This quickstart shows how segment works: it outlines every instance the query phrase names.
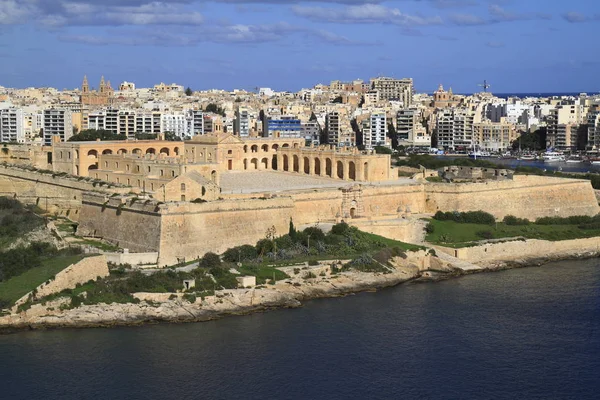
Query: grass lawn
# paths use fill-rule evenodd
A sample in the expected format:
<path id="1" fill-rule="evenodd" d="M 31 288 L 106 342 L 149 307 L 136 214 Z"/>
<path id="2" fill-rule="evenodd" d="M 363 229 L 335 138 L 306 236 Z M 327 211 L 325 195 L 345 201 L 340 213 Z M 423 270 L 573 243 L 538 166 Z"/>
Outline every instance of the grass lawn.
<path id="1" fill-rule="evenodd" d="M 377 242 L 381 243 L 387 247 L 393 248 L 394 247 L 398 247 L 406 251 L 414 251 L 427 250 L 427 248 L 422 246 L 407 243 L 391 239 L 378 235 L 370 233 L 365 232 L 361 232 L 361 234 L 370 239 Z"/>
<path id="2" fill-rule="evenodd" d="M 274 276 L 276 280 L 282 280 L 288 278 L 288 275 L 277 269 L 273 267 L 262 265 L 254 267 L 255 266 L 249 266 L 243 265 L 239 270 L 241 274 L 245 275 L 256 276 L 258 284 L 263 283 L 268 279 L 273 279 Z"/>
<path id="3" fill-rule="evenodd" d="M 499 222 L 494 225 L 459 223 L 452 221 L 439 221 L 432 218 L 431 222 L 434 227 L 434 232 L 426 235 L 426 240 L 431 243 L 445 245 L 453 247 L 462 247 L 468 245 L 472 242 L 484 239 L 476 232 L 487 231 L 491 233 L 491 238 L 496 239 L 515 237 L 522 237 L 532 239 L 538 239 L 554 241 L 584 238 L 600 236 L 600 230 L 587 230 L 579 229 L 577 225 L 540 225 L 534 224 L 518 226 L 509 225 Z"/>
<path id="4" fill-rule="evenodd" d="M 82 255 L 67 256 L 51 258 L 43 261 L 41 266 L 31 269 L 20 275 L 12 278 L 7 281 L 0 283 L 0 299 L 8 301 L 12 304 L 17 300 L 43 283 L 53 277 L 68 266 L 84 258 L 83 254 Z"/>
<path id="5" fill-rule="evenodd" d="M 78 239 L 76 243 L 81 244 L 92 246 L 104 251 L 111 252 L 115 252 L 119 250 L 119 247 L 117 246 L 102 242 L 98 240 L 90 239 Z"/>

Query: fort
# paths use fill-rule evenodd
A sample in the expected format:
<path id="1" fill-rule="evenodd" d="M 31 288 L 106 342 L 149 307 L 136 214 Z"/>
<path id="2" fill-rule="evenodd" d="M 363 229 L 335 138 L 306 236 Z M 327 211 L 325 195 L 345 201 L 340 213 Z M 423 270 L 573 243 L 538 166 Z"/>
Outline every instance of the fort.
<path id="1" fill-rule="evenodd" d="M 32 156 L 32 164 L 52 159 L 46 170 L 6 164 L 0 168 L 0 192 L 80 222 L 77 234 L 105 239 L 133 252 L 158 252 L 161 267 L 196 258 L 210 251 L 218 253 L 236 245 L 253 244 L 274 229 L 280 235 L 287 233 L 290 219 L 298 226 L 326 225 L 344 220 L 365 230 L 395 239 L 405 240 L 413 235 L 415 223 L 421 216 L 439 211 L 466 211 L 485 210 L 501 220 L 506 214 L 529 219 L 548 216 L 597 215 L 600 210 L 590 181 L 536 176 L 512 175 L 502 172 L 499 180 L 494 173 L 478 174 L 474 181 L 455 183 L 434 183 L 418 178 L 397 178 L 397 171 L 390 167 L 390 156 L 352 149 L 323 147 L 305 147 L 297 140 L 257 138 L 243 139 L 229 135 L 218 135 L 185 142 L 147 141 L 56 143 L 52 149 L 52 157 Z"/>

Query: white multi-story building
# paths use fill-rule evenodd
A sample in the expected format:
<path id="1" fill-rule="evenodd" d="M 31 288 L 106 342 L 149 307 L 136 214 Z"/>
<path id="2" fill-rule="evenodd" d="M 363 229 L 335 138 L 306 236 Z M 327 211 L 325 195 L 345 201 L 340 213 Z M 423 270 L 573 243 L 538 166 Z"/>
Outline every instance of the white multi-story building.
<path id="1" fill-rule="evenodd" d="M 371 150 L 378 146 L 386 146 L 387 120 L 385 110 L 374 110 L 366 121 L 366 124 L 363 124 L 363 142 L 367 150 Z"/>
<path id="2" fill-rule="evenodd" d="M 72 114 L 70 110 L 62 109 L 45 109 L 43 116 L 43 141 L 44 145 L 51 145 L 54 137 L 59 137 L 61 142 L 67 141 L 73 134 Z"/>
<path id="3" fill-rule="evenodd" d="M 320 125 L 317 121 L 308 121 L 301 123 L 302 136 L 307 140 L 307 144 L 311 143 L 317 147 L 320 143 L 320 134 L 321 130 Z"/>
<path id="4" fill-rule="evenodd" d="M 200 110 L 192 110 L 190 109 L 185 112 L 187 127 L 187 136 L 191 136 L 202 135 L 204 134 L 204 113 Z"/>
<path id="5" fill-rule="evenodd" d="M 244 107 L 237 107 L 235 114 L 235 121 L 233 129 L 235 134 L 241 137 L 245 137 L 249 136 L 250 132 L 250 118 L 248 109 Z"/>
<path id="6" fill-rule="evenodd" d="M 157 135 L 161 133 L 161 112 L 157 111 L 152 111 L 138 110 L 135 117 L 136 123 L 135 132 L 138 133 L 155 134 Z"/>
<path id="7" fill-rule="evenodd" d="M 593 150 L 597 151 L 600 150 L 600 107 L 592 107 L 587 115 L 587 139 L 588 141 L 587 146 L 588 150 Z"/>
<path id="8" fill-rule="evenodd" d="M 578 102 L 572 104 L 560 104 L 555 107 L 547 118 L 547 135 L 546 144 L 548 148 L 555 148 L 564 150 L 568 149 L 575 150 L 577 147 L 579 133 L 585 134 L 584 130 L 580 129 L 580 125 L 587 123 L 587 108 L 582 104 Z"/>
<path id="9" fill-rule="evenodd" d="M 135 137 L 136 129 L 136 115 L 134 111 L 130 110 L 120 110 L 118 114 L 119 118 L 118 130 L 118 134 L 126 136 L 128 138 L 132 139 Z"/>
<path id="10" fill-rule="evenodd" d="M 18 108 L 10 108 L 6 109 L 0 109 L 0 142 L 5 143 L 23 143 L 26 141 L 24 125 L 24 114 L 22 109 Z"/>
<path id="11" fill-rule="evenodd" d="M 185 114 L 163 114 L 161 117 L 161 133 L 171 132 L 175 134 L 175 136 L 182 138 L 189 135 L 187 129 L 187 122 Z"/>

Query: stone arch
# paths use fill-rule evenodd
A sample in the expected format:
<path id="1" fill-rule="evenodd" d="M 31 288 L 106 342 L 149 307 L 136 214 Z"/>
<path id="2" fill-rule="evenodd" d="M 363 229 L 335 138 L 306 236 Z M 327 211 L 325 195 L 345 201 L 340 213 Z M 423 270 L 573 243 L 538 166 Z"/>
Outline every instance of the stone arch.
<path id="1" fill-rule="evenodd" d="M 349 165 L 349 179 L 352 180 L 356 180 L 356 166 L 354 162 L 350 160 Z"/>
<path id="2" fill-rule="evenodd" d="M 261 165 L 262 169 L 263 169 L 267 170 L 268 168 L 269 163 L 267 158 L 266 157 L 261 160 Z"/>
<path id="3" fill-rule="evenodd" d="M 93 164 L 88 167 L 88 171 L 93 170 L 97 170 L 98 168 L 97 162 L 96 164 Z"/>
<path id="4" fill-rule="evenodd" d="M 145 153 L 148 154 L 156 154 L 156 149 L 152 148 L 148 148 Z"/>
<path id="5" fill-rule="evenodd" d="M 279 147 L 279 145 L 277 144 L 273 144 L 272 149 L 272 150 L 277 151 Z"/>
<path id="6" fill-rule="evenodd" d="M 214 169 L 211 173 L 211 182 L 212 180 L 215 184 L 216 183 L 218 178 L 217 173 L 216 169 L 215 171 Z"/>
<path id="7" fill-rule="evenodd" d="M 159 153 L 163 154 L 170 155 L 170 150 L 168 148 L 164 147 L 160 149 Z"/>
<path id="8" fill-rule="evenodd" d="M 258 145 L 252 145 L 251 148 L 251 152 L 254 153 L 258 152 Z"/>
<path id="9" fill-rule="evenodd" d="M 112 155 L 113 153 L 113 151 L 109 149 L 106 149 L 102 151 L 102 154 L 105 155 Z"/>
<path id="10" fill-rule="evenodd" d="M 179 147 L 175 147 L 173 150 L 173 151 L 175 155 L 179 155 L 180 150 Z"/>
<path id="11" fill-rule="evenodd" d="M 133 154 L 137 154 L 141 155 L 143 152 L 142 153 L 142 149 L 139 148 L 135 148 L 135 150 L 134 148 L 132 152 Z"/>
<path id="12" fill-rule="evenodd" d="M 297 155 L 293 155 L 293 172 L 300 172 L 299 169 L 299 157 Z"/>
<path id="13" fill-rule="evenodd" d="M 285 171 L 289 171 L 289 164 L 288 155 L 284 154 L 283 157 L 283 163 L 282 170 Z"/>
<path id="14" fill-rule="evenodd" d="M 263 152 L 268 152 L 269 150 L 269 145 L 267 144 L 263 144 L 261 148 L 262 148 Z"/>
<path id="15" fill-rule="evenodd" d="M 368 162 L 365 162 L 363 166 L 363 177 L 364 181 L 368 181 L 369 174 L 368 167 Z"/>
<path id="16" fill-rule="evenodd" d="M 332 161 L 330 158 L 326 158 L 325 165 L 325 175 L 330 177 L 334 177 L 332 175 Z"/>
<path id="17" fill-rule="evenodd" d="M 75 154 L 73 155 L 75 155 L 75 159 L 78 159 L 79 157 L 79 150 L 75 150 Z"/>
<path id="18" fill-rule="evenodd" d="M 340 179 L 344 179 L 344 163 L 341 161 L 337 161 L 337 177 Z"/>
<path id="19" fill-rule="evenodd" d="M 298 143 L 294 143 L 293 146 L 293 148 L 299 148 L 299 144 Z"/>
<path id="20" fill-rule="evenodd" d="M 77 165 L 75 165 L 75 175 L 77 175 L 78 177 L 79 173 L 79 166 Z"/>
<path id="21" fill-rule="evenodd" d="M 291 146 L 287 143 L 286 143 L 282 145 L 282 148 L 288 148 Z"/>
<path id="22" fill-rule="evenodd" d="M 321 174 L 321 161 L 318 157 L 313 161 L 315 162 L 314 171 L 315 175 L 320 176 Z"/>
<path id="23" fill-rule="evenodd" d="M 304 174 L 310 174 L 310 164 L 309 159 L 308 157 L 304 157 Z"/>
<path id="24" fill-rule="evenodd" d="M 257 158 L 253 158 L 251 161 L 252 169 L 257 170 L 258 168 L 258 160 Z"/>
<path id="25" fill-rule="evenodd" d="M 91 149 L 93 150 L 89 150 L 87 154 L 89 158 L 97 158 L 98 154 L 97 150 Z"/>
<path id="26" fill-rule="evenodd" d="M 125 149 L 119 149 L 117 152 L 118 155 L 126 154 L 129 152 Z"/>
<path id="27" fill-rule="evenodd" d="M 273 155 L 272 158 L 271 166 L 272 170 L 277 170 L 278 168 L 278 164 L 277 155 Z"/>
<path id="28" fill-rule="evenodd" d="M 248 151 L 248 145 L 244 145 L 243 149 L 244 153 L 247 153 Z"/>
<path id="29" fill-rule="evenodd" d="M 243 162 L 244 170 L 247 170 L 248 168 L 248 159 L 244 159 Z"/>

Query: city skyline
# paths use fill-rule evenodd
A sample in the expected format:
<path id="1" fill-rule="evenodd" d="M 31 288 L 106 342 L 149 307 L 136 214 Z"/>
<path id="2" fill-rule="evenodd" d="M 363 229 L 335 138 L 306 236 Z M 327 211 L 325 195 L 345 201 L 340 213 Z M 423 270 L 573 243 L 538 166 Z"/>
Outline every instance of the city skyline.
<path id="1" fill-rule="evenodd" d="M 122 81 L 132 81 L 141 87 L 149 87 L 161 81 L 174 82 L 200 90 L 214 88 L 250 90 L 257 86 L 292 91 L 337 79 L 346 80 L 376 76 L 413 77 L 417 92 L 432 92 L 441 83 L 459 93 L 471 93 L 480 90 L 478 84 L 488 78 L 494 92 L 565 92 L 594 91 L 594 72 L 600 61 L 591 57 L 586 38 L 592 37 L 600 19 L 600 6 L 590 0 L 531 2 L 524 4 L 508 0 L 414 0 L 392 1 L 330 0 L 314 1 L 234 0 L 215 1 L 197 0 L 152 1 L 148 0 L 107 1 L 83 0 L 8 0 L 0 3 L 0 53 L 5 61 L 0 68 L 1 86 L 74 88 L 79 86 L 83 75 L 90 77 L 104 75 L 115 85 Z"/>

